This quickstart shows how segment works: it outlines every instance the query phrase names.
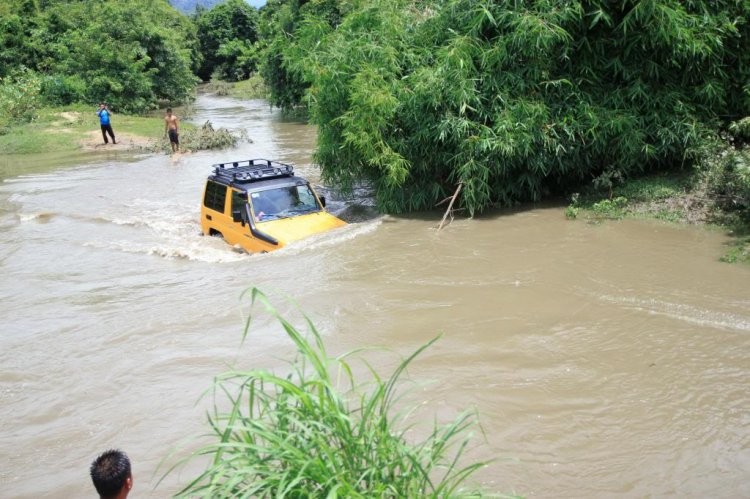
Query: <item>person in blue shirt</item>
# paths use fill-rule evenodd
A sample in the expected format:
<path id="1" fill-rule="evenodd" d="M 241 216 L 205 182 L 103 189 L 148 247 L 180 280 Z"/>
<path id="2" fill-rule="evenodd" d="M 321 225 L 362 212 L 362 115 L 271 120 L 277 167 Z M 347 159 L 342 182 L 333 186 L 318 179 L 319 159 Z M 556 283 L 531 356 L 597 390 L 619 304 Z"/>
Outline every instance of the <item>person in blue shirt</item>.
<path id="1" fill-rule="evenodd" d="M 112 139 L 113 144 L 116 144 L 116 140 L 111 124 L 111 113 L 104 104 L 100 104 L 97 113 L 100 119 L 100 123 L 103 137 L 105 145 L 108 144 L 107 132 Z"/>

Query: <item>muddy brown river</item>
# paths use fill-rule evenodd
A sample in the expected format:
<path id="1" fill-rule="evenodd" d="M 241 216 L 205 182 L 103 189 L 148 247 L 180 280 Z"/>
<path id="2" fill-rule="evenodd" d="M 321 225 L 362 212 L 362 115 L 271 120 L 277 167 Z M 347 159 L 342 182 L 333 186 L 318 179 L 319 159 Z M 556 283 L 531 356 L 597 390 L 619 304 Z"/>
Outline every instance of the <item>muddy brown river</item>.
<path id="1" fill-rule="evenodd" d="M 238 296 L 250 284 L 271 291 L 283 311 L 290 309 L 277 294 L 290 293 L 320 327 L 333 353 L 369 345 L 386 345 L 405 355 L 443 331 L 446 336 L 413 365 L 411 378 L 436 381 L 418 393 L 425 412 L 446 419 L 476 407 L 488 438 L 470 454 L 475 458 L 508 457 L 482 470 L 476 478 L 492 491 L 513 492 L 531 498 L 750 497 L 750 267 L 718 263 L 729 237 L 720 232 L 637 219 L 593 225 L 565 219 L 560 206 L 532 206 L 455 222 L 439 234 L 433 229 L 440 215 L 375 216 L 366 197 L 331 202 L 331 210 L 356 223 L 268 255 L 242 255 L 219 239 L 200 236 L 199 207 L 203 182 L 213 163 L 261 156 L 296 163 L 299 173 L 316 180 L 318 171 L 310 165 L 315 129 L 270 110 L 265 102 L 200 96 L 193 121 L 246 127 L 254 143 L 219 152 L 200 152 L 174 160 L 162 155 L 96 152 L 0 158 L 0 315 L 0 498 L 94 497 L 87 466 L 99 451 L 118 446 L 130 454 L 136 479 L 132 497 L 166 497 L 191 476 L 186 471 L 156 487 L 158 463 L 176 444 L 205 430 L 203 408 L 196 400 L 228 363 L 240 368 L 275 366 L 291 353 L 289 342 L 270 320 L 260 319 L 242 348 Z M 377 356 L 378 367 L 388 371 L 396 365 L 396 358 Z"/>

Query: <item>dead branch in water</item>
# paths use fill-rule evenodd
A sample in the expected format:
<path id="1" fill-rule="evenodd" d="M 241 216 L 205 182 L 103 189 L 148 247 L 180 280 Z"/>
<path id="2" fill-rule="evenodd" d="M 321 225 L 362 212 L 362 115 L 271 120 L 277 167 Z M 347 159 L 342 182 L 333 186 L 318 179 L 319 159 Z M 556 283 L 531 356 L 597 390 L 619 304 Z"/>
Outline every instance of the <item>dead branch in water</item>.
<path id="1" fill-rule="evenodd" d="M 450 214 L 451 222 L 453 221 L 453 206 L 455 201 L 460 193 L 462 189 L 462 183 L 459 183 L 454 195 L 450 198 L 447 198 L 439 203 L 437 204 L 439 205 L 443 203 L 447 200 L 450 199 L 450 202 L 446 211 L 440 223 L 437 228 L 438 233 L 444 226 L 447 218 Z"/>

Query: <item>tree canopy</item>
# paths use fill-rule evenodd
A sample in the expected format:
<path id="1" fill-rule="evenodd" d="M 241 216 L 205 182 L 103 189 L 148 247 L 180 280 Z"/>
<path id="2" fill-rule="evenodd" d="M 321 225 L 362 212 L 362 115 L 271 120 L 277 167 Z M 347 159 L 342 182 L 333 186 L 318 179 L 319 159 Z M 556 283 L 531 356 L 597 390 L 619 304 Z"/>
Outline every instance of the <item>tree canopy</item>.
<path id="1" fill-rule="evenodd" d="M 216 5 L 209 10 L 199 10 L 196 19 L 200 48 L 203 58 L 198 74 L 204 80 L 210 79 L 215 72 L 219 79 L 236 81 L 248 78 L 257 68 L 258 11 L 243 0 L 228 0 Z"/>
<path id="2" fill-rule="evenodd" d="M 290 51 L 294 44 L 296 31 L 310 18 L 325 22 L 334 29 L 341 20 L 342 11 L 341 0 L 269 0 L 260 12 L 259 34 L 262 48 L 261 54 L 260 71 L 263 78 L 269 86 L 271 94 L 269 99 L 271 104 L 288 110 L 301 105 L 310 83 L 303 79 L 302 72 L 298 71 L 292 63 L 294 59 Z"/>
<path id="3" fill-rule="evenodd" d="M 193 74 L 199 58 L 195 29 L 190 20 L 170 7 L 166 0 L 66 1 L 4 0 L 0 25 L 0 77 L 24 67 L 45 74 L 44 93 L 55 104 L 75 102 L 104 102 L 121 111 L 140 111 L 154 106 L 157 100 L 182 101 L 190 96 L 196 81 Z"/>

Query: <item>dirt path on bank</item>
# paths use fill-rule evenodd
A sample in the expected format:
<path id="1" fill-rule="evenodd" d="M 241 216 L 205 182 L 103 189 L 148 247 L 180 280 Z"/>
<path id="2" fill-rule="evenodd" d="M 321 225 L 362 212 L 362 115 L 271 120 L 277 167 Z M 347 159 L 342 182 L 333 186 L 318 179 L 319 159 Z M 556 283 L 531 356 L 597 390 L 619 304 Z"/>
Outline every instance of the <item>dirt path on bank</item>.
<path id="1" fill-rule="evenodd" d="M 110 144 L 105 144 L 100 130 L 93 130 L 86 133 L 86 138 L 79 141 L 84 150 L 99 150 L 105 148 L 115 150 L 131 150 L 136 149 L 140 150 L 149 145 L 150 139 L 126 132 L 119 132 L 115 130 L 115 136 L 118 142 L 114 145 L 110 139 Z"/>

